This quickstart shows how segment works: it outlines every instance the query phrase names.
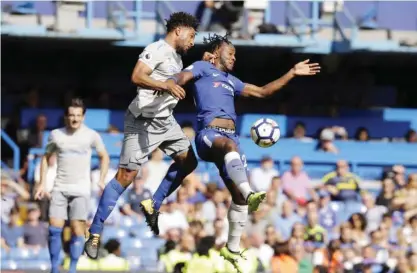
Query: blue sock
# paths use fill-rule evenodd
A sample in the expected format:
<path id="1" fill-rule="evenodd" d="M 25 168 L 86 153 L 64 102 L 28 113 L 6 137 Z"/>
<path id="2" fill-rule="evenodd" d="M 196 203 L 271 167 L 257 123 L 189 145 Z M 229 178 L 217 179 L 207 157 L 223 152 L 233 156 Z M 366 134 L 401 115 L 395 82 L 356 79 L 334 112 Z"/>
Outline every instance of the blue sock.
<path id="1" fill-rule="evenodd" d="M 60 260 L 60 255 L 62 247 L 62 242 L 61 235 L 64 229 L 52 226 L 49 226 L 49 234 L 48 245 L 50 254 L 51 266 L 51 273 L 57 273 L 59 272 Z"/>
<path id="2" fill-rule="evenodd" d="M 71 260 L 70 261 L 69 273 L 75 273 L 78 261 L 83 252 L 84 242 L 84 236 L 77 236 L 73 235 L 70 242 L 70 256 Z"/>
<path id="3" fill-rule="evenodd" d="M 125 189 L 114 177 L 106 186 L 100 199 L 98 207 L 92 223 L 90 227 L 89 232 L 93 234 L 101 234 L 103 230 L 105 220 L 107 219 L 116 205 L 118 198 L 124 193 Z"/>
<path id="4" fill-rule="evenodd" d="M 173 163 L 168 170 L 167 173 L 161 183 L 157 190 L 154 194 L 153 197 L 154 205 L 154 209 L 159 210 L 165 198 L 174 192 L 181 184 L 183 180 L 188 174 L 184 174 L 184 172 L 180 170 L 177 163 Z"/>

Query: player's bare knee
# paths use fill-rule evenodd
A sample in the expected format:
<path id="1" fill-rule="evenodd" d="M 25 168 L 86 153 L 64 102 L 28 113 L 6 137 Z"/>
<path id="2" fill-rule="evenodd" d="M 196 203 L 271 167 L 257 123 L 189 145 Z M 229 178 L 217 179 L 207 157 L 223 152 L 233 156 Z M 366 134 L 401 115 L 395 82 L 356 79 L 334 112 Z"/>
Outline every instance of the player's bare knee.
<path id="1" fill-rule="evenodd" d="M 177 155 L 174 159 L 176 163 L 180 165 L 182 170 L 188 173 L 190 173 L 194 171 L 197 167 L 198 163 L 197 159 L 193 151 L 191 150 L 189 150 L 185 152 Z"/>
<path id="2" fill-rule="evenodd" d="M 130 170 L 122 168 L 119 168 L 117 173 L 116 176 L 116 180 L 124 187 L 126 187 L 130 185 L 135 178 L 138 172 L 137 170 Z"/>
<path id="3" fill-rule="evenodd" d="M 70 222 L 70 226 L 73 234 L 77 236 L 81 236 L 85 235 L 85 222 L 80 220 L 71 220 Z"/>

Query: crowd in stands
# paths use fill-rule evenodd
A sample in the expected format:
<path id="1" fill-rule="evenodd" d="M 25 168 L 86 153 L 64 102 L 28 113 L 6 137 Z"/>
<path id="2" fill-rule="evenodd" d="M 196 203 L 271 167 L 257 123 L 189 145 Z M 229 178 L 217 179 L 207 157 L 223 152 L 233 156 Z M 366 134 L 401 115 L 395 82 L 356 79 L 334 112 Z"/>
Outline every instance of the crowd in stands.
<path id="1" fill-rule="evenodd" d="M 247 268 L 252 272 L 406 272 L 417 272 L 417 174 L 408 174 L 405 166 L 394 166 L 381 175 L 380 190 L 376 195 L 361 189 L 360 177 L 349 171 L 349 165 L 343 160 L 338 161 L 333 172 L 326 174 L 321 181 L 313 181 L 303 169 L 303 160 L 301 155 L 292 159 L 290 168 L 281 174 L 275 169 L 273 160 L 267 156 L 262 159 L 259 167 L 250 170 L 250 179 L 254 189 L 268 191 L 266 201 L 259 210 L 250 216 L 242 242 L 242 248 L 247 248 Z M 84 257 L 80 261 L 79 268 L 99 270 L 110 263 L 120 269 L 135 268 L 141 265 L 162 272 L 194 272 L 211 264 L 214 272 L 233 272 L 232 267 L 219 258 L 217 250 L 227 241 L 228 222 L 226 217 L 231 198 L 220 178 L 207 177 L 197 172 L 193 173 L 184 180 L 182 187 L 169 197 L 162 207 L 159 222 L 161 240 L 153 241 L 139 206 L 140 201 L 148 198 L 155 190 L 169 164 L 163 160 L 163 153 L 157 149 L 152 155 L 150 160 L 126 192 L 106 223 L 105 231 L 112 230 L 103 238 L 105 249 L 97 262 Z M 48 198 L 37 203 L 32 202 L 31 194 L 39 181 L 39 168 L 35 176 L 35 186 L 31 188 L 18 176 L 3 169 L 1 182 L 2 190 L 1 240 L 3 253 L 12 253 L 14 249 L 27 249 L 36 253 L 46 251 L 47 241 Z M 335 153 L 332 141 L 336 135 L 347 136 L 342 127 L 324 129 L 320 135 L 322 148 Z M 92 193 L 90 215 L 94 215 L 98 199 L 101 193 L 96 184 L 98 180 L 98 170 L 93 169 L 91 173 L 92 181 Z M 52 189 L 56 167 L 56 159 L 51 156 L 47 177 L 48 189 Z M 35 130 L 30 139 L 36 147 L 36 137 L 45 127 L 43 117 L 38 117 Z M 294 137 L 304 141 L 311 141 L 303 132 L 303 124 L 299 124 L 294 131 Z M 151 240 L 153 247 L 148 249 L 144 242 L 138 245 L 126 244 L 131 239 Z M 357 140 L 367 141 L 366 129 L 357 133 Z M 184 129 L 190 138 L 194 138 L 194 132 L 189 126 Z M 114 175 L 117 166 L 111 166 L 107 181 Z M 63 262 L 64 269 L 68 264 L 68 257 Z M 66 234 L 63 241 L 68 240 L 70 234 Z"/>

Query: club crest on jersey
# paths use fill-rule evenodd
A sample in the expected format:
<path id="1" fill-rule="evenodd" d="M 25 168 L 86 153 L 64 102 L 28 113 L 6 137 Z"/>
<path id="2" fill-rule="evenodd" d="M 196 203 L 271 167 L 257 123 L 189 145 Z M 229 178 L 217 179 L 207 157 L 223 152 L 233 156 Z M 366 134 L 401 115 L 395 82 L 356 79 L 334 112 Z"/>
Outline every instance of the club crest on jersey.
<path id="1" fill-rule="evenodd" d="M 144 55 L 144 58 L 147 60 L 151 60 L 152 58 L 152 54 L 150 52 L 146 52 Z"/>

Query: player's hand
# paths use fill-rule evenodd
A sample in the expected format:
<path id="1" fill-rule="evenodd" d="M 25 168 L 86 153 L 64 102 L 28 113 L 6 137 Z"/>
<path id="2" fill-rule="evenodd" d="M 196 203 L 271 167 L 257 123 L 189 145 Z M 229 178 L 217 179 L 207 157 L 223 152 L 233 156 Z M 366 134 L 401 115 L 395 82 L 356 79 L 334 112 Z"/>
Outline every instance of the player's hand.
<path id="1" fill-rule="evenodd" d="M 106 185 L 104 182 L 105 181 L 100 181 L 98 184 L 99 189 L 102 191 L 104 191 L 104 189 Z"/>
<path id="2" fill-rule="evenodd" d="M 295 75 L 300 76 L 306 76 L 315 75 L 320 72 L 321 67 L 320 66 L 318 63 L 309 63 L 310 60 L 308 59 L 306 60 L 298 63 L 294 66 L 293 70 Z"/>
<path id="3" fill-rule="evenodd" d="M 186 94 L 185 90 L 180 86 L 176 84 L 177 83 L 173 80 L 167 80 L 166 83 L 167 84 L 166 89 L 170 94 L 180 100 L 185 98 Z"/>
<path id="4" fill-rule="evenodd" d="M 46 191 L 45 190 L 43 186 L 40 186 L 37 190 L 34 197 L 36 201 L 37 200 L 41 200 L 45 197 L 48 197 L 46 198 L 50 199 L 50 194 Z"/>
<path id="5" fill-rule="evenodd" d="M 203 56 L 203 61 L 206 61 L 212 63 L 210 64 L 214 64 L 214 60 L 216 59 L 216 56 L 213 54 L 209 52 L 205 52 Z"/>

